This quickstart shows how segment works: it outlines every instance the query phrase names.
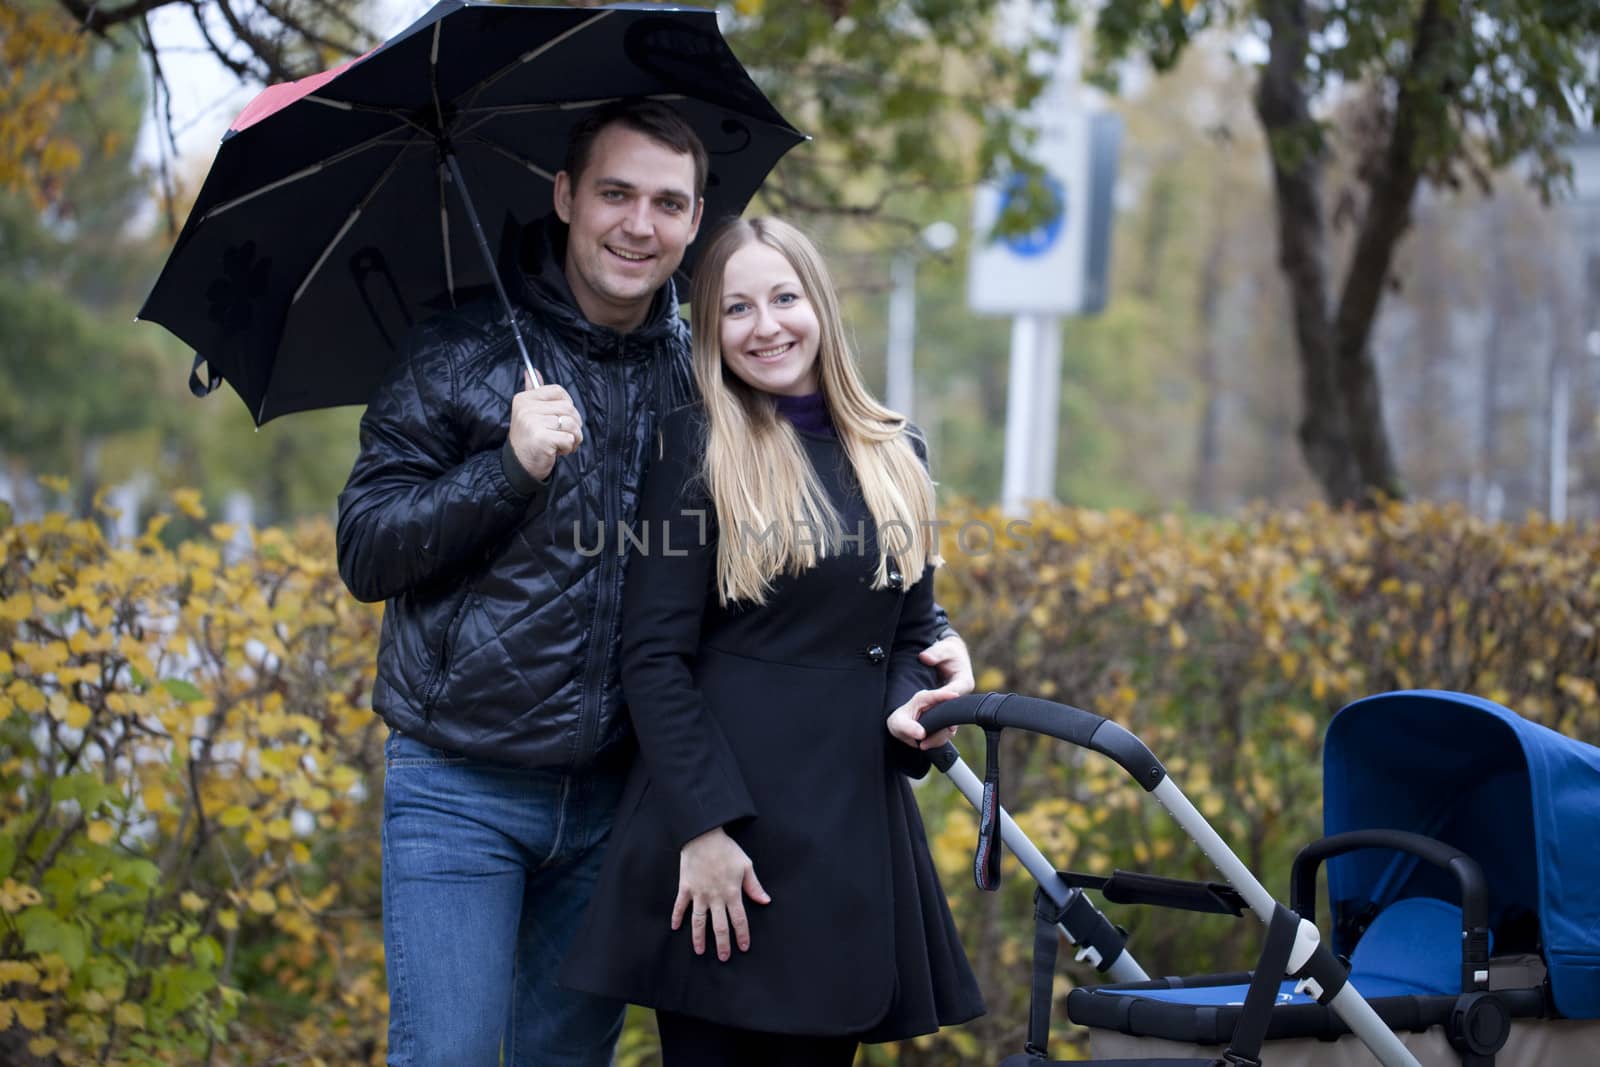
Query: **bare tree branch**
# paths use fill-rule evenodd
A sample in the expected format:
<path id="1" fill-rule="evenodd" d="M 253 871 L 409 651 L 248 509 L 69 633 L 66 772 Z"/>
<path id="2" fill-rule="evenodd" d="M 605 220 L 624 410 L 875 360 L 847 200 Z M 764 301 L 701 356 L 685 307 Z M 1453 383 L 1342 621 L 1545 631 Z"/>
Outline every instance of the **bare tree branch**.
<path id="1" fill-rule="evenodd" d="M 263 38 L 252 31 L 234 11 L 230 0 L 216 0 L 216 6 L 231 31 L 267 69 L 271 81 L 292 81 L 297 77 L 288 64 L 280 44 Z"/>
<path id="2" fill-rule="evenodd" d="M 197 29 L 211 54 L 241 81 L 257 81 L 264 84 L 267 80 L 267 73 L 264 69 L 260 70 L 254 69 L 248 64 L 234 59 L 223 44 L 214 38 L 206 22 L 203 7 L 199 2 L 190 4 Z"/>

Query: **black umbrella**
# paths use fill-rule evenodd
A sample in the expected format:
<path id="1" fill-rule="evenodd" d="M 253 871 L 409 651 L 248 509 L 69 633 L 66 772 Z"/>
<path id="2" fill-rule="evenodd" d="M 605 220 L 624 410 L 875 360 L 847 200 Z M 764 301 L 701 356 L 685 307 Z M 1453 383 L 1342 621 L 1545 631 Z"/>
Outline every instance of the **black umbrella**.
<path id="1" fill-rule="evenodd" d="M 200 394 L 230 381 L 259 424 L 284 413 L 367 401 L 411 325 L 483 293 L 496 292 L 509 309 L 480 216 L 501 238 L 550 208 L 554 175 L 562 168 L 569 128 L 590 109 L 624 97 L 653 97 L 673 106 L 701 136 L 711 157 L 702 227 L 741 211 L 779 157 L 805 137 L 788 124 L 750 79 L 721 36 L 713 12 L 633 5 L 599 8 L 535 7 L 443 0 L 403 32 L 344 67 L 262 91 L 226 133 L 198 199 L 139 317 L 163 324 L 197 351 L 191 386 Z"/>

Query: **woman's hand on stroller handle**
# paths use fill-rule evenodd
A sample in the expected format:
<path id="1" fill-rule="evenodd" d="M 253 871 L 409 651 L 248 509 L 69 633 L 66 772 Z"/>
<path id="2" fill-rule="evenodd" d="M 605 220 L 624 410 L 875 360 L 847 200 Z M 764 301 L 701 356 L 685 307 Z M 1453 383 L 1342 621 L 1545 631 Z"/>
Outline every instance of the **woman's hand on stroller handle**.
<path id="1" fill-rule="evenodd" d="M 933 667 L 938 671 L 942 690 L 949 690 L 954 697 L 971 693 L 975 687 L 975 680 L 969 652 L 961 636 L 952 631 L 919 653 L 919 661 L 927 666 Z"/>
<path id="2" fill-rule="evenodd" d="M 689 916 L 692 947 L 697 956 L 706 951 L 708 926 L 714 937 L 719 960 L 728 961 L 734 943 L 742 951 L 749 951 L 751 937 L 743 900 L 747 894 L 753 902 L 766 905 L 771 899 L 759 882 L 749 856 L 720 826 L 689 841 L 680 851 L 680 882 L 671 917 L 671 929 L 680 929 L 687 911 Z"/>
<path id="3" fill-rule="evenodd" d="M 887 728 L 894 737 L 912 747 L 927 751 L 940 749 L 955 736 L 957 726 L 950 726 L 929 735 L 919 720 L 927 709 L 962 695 L 955 687 L 948 685 L 938 689 L 918 691 L 902 705 L 891 712 L 886 721 Z"/>

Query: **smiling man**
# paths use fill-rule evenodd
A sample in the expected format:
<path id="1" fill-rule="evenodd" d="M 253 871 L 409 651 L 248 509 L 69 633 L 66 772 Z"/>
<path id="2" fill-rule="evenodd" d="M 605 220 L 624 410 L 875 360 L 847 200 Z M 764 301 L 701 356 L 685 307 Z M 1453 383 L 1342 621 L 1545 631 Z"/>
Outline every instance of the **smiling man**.
<path id="1" fill-rule="evenodd" d="M 433 319 L 414 332 L 409 357 L 375 395 L 361 424 L 361 450 L 339 503 L 340 574 L 362 600 L 387 600 L 372 704 L 388 725 L 382 858 L 385 942 L 390 996 L 389 1064 L 419 1067 L 505 1063 L 506 1067 L 598 1067 L 609 1062 L 622 1019 L 622 1005 L 558 987 L 556 969 L 592 887 L 631 750 L 619 689 L 617 656 L 622 568 L 619 552 L 579 553 L 575 530 L 631 522 L 656 414 L 689 398 L 688 336 L 671 279 L 698 230 L 707 165 L 700 140 L 676 113 L 659 103 L 635 102 L 597 111 L 575 130 L 555 186 L 555 211 L 523 236 L 520 279 L 508 279 L 531 356 L 548 385 L 527 382 L 499 304 L 487 302 Z"/>

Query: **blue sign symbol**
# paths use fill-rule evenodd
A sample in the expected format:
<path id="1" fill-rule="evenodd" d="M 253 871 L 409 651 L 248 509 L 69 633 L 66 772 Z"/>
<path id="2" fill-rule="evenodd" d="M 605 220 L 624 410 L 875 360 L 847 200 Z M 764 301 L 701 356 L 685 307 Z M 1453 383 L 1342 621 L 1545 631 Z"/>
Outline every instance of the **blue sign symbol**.
<path id="1" fill-rule="evenodd" d="M 1016 255 L 1025 258 L 1037 257 L 1046 254 L 1060 237 L 1065 227 L 1067 206 L 1065 186 L 1055 176 L 1047 174 L 1041 177 L 1050 201 L 1050 216 L 1033 230 L 1004 238 L 1002 243 Z M 1002 190 L 999 211 L 1003 215 L 1012 202 L 1021 198 L 1027 187 L 1027 179 L 1021 175 L 1013 175 Z"/>

